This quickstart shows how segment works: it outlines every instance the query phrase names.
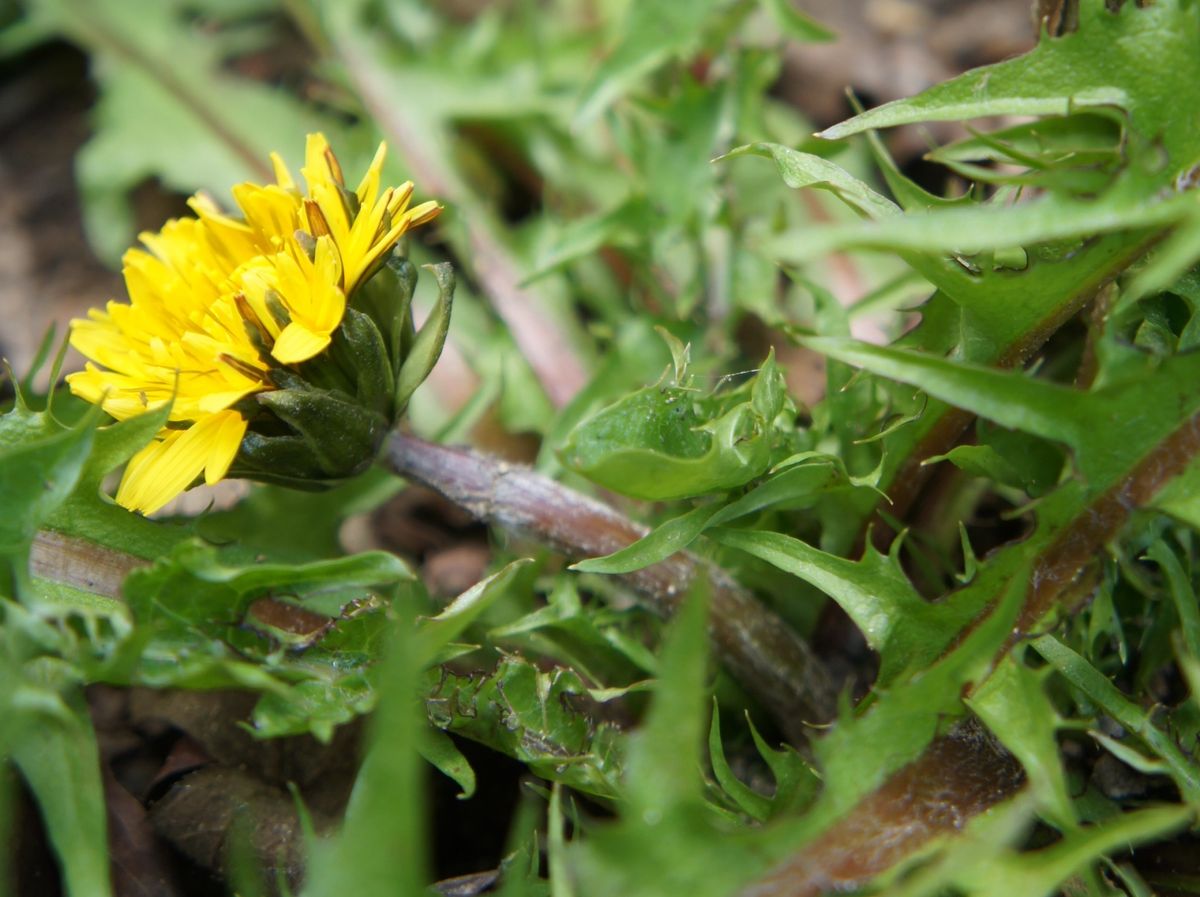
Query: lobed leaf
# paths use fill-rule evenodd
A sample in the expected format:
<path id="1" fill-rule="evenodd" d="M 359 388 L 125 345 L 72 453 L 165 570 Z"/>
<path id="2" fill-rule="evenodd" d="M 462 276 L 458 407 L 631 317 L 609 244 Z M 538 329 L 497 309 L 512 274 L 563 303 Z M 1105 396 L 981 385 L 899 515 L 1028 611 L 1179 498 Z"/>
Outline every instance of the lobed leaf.
<path id="1" fill-rule="evenodd" d="M 661 500 L 693 496 L 738 487 L 763 474 L 779 457 L 791 434 L 787 411 L 791 407 L 778 366 L 770 355 L 752 380 L 736 390 L 703 397 L 687 386 L 659 385 L 641 389 L 578 424 L 561 450 L 564 463 L 601 485 L 638 498 Z"/>

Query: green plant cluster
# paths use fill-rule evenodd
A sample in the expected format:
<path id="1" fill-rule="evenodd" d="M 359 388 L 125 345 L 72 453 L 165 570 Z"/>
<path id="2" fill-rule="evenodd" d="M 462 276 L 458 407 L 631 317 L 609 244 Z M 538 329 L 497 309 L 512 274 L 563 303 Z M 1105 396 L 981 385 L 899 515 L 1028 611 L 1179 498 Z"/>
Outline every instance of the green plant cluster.
<path id="1" fill-rule="evenodd" d="M 815 869 L 847 837 L 839 825 L 967 726 L 1020 767 L 1024 783 L 848 885 L 894 896 L 1200 893 L 1200 871 L 1169 873 L 1140 860 L 1140 846 L 1184 844 L 1200 810 L 1200 609 L 1197 604 L 1200 510 L 1200 192 L 1200 2 L 1078 2 L 1078 26 L 1018 56 L 852 117 L 819 134 L 769 90 L 782 74 L 782 43 L 830 37 L 783 0 L 487 3 L 466 14 L 420 2 L 30 0 L 0 34 L 4 55 L 62 37 L 88 52 L 99 91 L 92 137 L 77 158 L 86 225 L 98 252 L 113 260 L 132 238 L 131 190 L 150 177 L 172 190 L 223 193 L 258 159 L 318 128 L 364 160 L 381 135 L 391 140 L 391 176 L 411 176 L 446 203 L 441 247 L 412 246 L 415 261 L 453 259 L 461 275 L 449 337 L 479 382 L 466 406 L 449 413 L 422 387 L 408 407 L 414 430 L 440 440 L 458 440 L 490 412 L 507 431 L 540 437 L 540 470 L 607 493 L 650 527 L 635 545 L 564 569 L 536 545 L 496 544 L 489 577 L 441 608 L 405 563 L 382 551 L 345 556 L 337 538 L 343 520 L 384 503 L 400 485 L 380 469 L 319 495 L 259 486 L 234 509 L 183 520 L 145 521 L 113 505 L 103 483 L 160 427 L 161 413 L 112 425 L 61 392 L 39 399 L 27 380 L 0 421 L 0 747 L 36 800 L 72 897 L 110 893 L 102 785 L 84 686 L 249 690 L 259 697 L 248 726 L 261 739 L 306 733 L 325 740 L 350 719 L 372 711 L 369 743 L 340 832 L 311 840 L 305 894 L 424 894 L 429 883 L 423 761 L 451 777 L 468 799 L 478 784 L 456 738 L 514 757 L 541 783 L 511 821 L 501 894 L 731 896 L 799 857 Z M 612 575 L 640 570 L 687 548 L 725 567 L 807 637 L 832 602 L 852 621 L 880 662 L 873 682 L 846 683 L 835 720 L 794 746 L 709 657 L 706 589 L 694 588 L 667 624 L 631 605 Z M 46 532 L 143 560 L 114 598 L 63 583 L 28 559 Z M 881 128 L 965 121 L 964 138 L 930 151 L 952 187 L 938 196 L 908 178 L 887 154 Z M 564 341 L 551 349 L 521 341 L 487 286 L 499 263 L 520 272 L 507 282 Z M 330 621 L 318 638 L 300 643 L 254 616 L 261 598 L 277 599 Z M 826 359 L 824 397 L 801 400 L 786 365 L 801 349 Z M 583 388 L 561 406 L 539 366 L 544 351 L 580 366 Z M 271 84 L 249 76 L 241 63 L 280 45 L 302 56 Z M 855 264 L 865 295 L 847 308 L 830 290 L 833 257 Z M 881 315 L 899 336 L 887 347 L 851 338 L 854 322 Z M 1103 756 L 1137 779 L 1139 788 L 1110 790 L 1091 771 Z M 849 886 L 830 868 L 802 894 Z M 771 332 L 776 349 L 748 348 L 747 327 Z"/>

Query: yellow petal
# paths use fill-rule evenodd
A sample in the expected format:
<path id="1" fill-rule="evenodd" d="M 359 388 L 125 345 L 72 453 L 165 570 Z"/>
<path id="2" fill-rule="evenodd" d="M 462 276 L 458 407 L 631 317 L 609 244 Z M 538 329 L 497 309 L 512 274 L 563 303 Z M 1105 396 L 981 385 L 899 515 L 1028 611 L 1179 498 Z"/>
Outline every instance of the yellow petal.
<path id="1" fill-rule="evenodd" d="M 308 310 L 308 317 L 316 329 L 325 329 L 332 331 L 340 323 L 345 311 L 345 295 L 338 286 L 342 276 L 341 262 L 336 248 L 330 238 L 322 237 L 317 242 L 311 282 L 310 298 L 313 306 Z"/>
<path id="2" fill-rule="evenodd" d="M 404 214 L 409 228 L 418 226 L 434 219 L 440 214 L 443 208 L 437 201 L 428 201 L 409 210 Z"/>
<path id="3" fill-rule="evenodd" d="M 236 456 L 248 425 L 246 419 L 234 412 L 222 412 L 212 417 L 222 419 L 218 428 L 212 438 L 209 455 L 205 467 L 205 480 L 208 485 L 212 485 L 223 479 Z"/>
<path id="4" fill-rule="evenodd" d="M 277 337 L 281 328 L 269 308 L 267 297 L 270 292 L 278 290 L 278 279 L 274 267 L 260 256 L 251 264 L 236 272 L 234 279 L 240 283 L 242 294 L 257 318 L 272 338 Z"/>
<path id="5" fill-rule="evenodd" d="M 437 202 L 426 202 L 411 210 L 395 220 L 391 229 L 378 237 L 369 248 L 357 260 L 353 284 L 347 275 L 346 291 L 350 292 L 363 276 L 372 269 L 377 262 L 390 251 L 396 243 L 410 228 L 433 219 L 441 212 L 442 208 Z"/>
<path id="6" fill-rule="evenodd" d="M 270 155 L 270 159 L 278 186 L 289 191 L 294 191 L 296 187 L 289 170 L 279 154 L 273 151 Z"/>
<path id="7" fill-rule="evenodd" d="M 356 190 L 356 194 L 359 200 L 360 208 L 368 208 L 374 205 L 378 192 L 382 167 L 386 154 L 386 143 L 381 143 L 367 171 Z"/>
<path id="8" fill-rule="evenodd" d="M 308 183 L 310 192 L 316 182 L 326 182 L 340 185 L 340 168 L 336 167 L 336 161 L 331 162 L 333 155 L 328 142 L 323 133 L 317 132 L 308 135 L 306 142 L 305 163 L 302 173 Z"/>
<path id="9" fill-rule="evenodd" d="M 276 185 L 259 186 L 251 183 L 243 183 L 232 188 L 235 201 L 244 214 L 246 223 L 255 236 L 254 248 L 242 254 L 241 259 L 248 259 L 258 252 L 277 251 L 302 223 L 300 197 Z"/>
<path id="10" fill-rule="evenodd" d="M 166 436 L 162 439 L 156 439 L 135 454 L 128 462 L 116 495 L 117 503 L 131 510 L 140 510 L 147 514 L 142 502 L 142 497 L 153 484 L 152 478 L 147 476 L 146 471 L 154 467 L 158 458 L 166 451 L 170 443 L 178 439 L 183 434 L 178 431 L 166 431 Z"/>
<path id="11" fill-rule="evenodd" d="M 316 169 L 320 164 L 329 145 L 326 136 L 321 132 L 314 132 L 306 135 L 305 156 L 305 167 Z"/>
<path id="12" fill-rule="evenodd" d="M 214 414 L 225 410 L 247 395 L 256 392 L 261 391 L 262 387 L 258 386 L 252 386 L 247 388 L 222 392 L 207 392 L 198 398 L 196 405 L 197 411 Z"/>
<path id="13" fill-rule="evenodd" d="M 116 497 L 118 503 L 132 510 L 150 514 L 159 509 L 188 488 L 207 469 L 212 468 L 206 479 L 210 484 L 218 481 L 229 468 L 245 430 L 245 422 L 237 412 L 226 411 L 204 417 L 185 430 L 168 431 L 165 438 L 152 444 L 134 456 L 127 468 Z M 238 442 L 231 442 L 235 434 Z"/>
<path id="14" fill-rule="evenodd" d="M 102 374 L 90 362 L 85 365 L 85 370 L 68 374 L 66 380 L 72 393 L 90 403 L 95 404 L 99 403 L 103 397 L 106 390 Z"/>
<path id="15" fill-rule="evenodd" d="M 288 251 L 279 253 L 271 259 L 274 272 L 274 289 L 285 305 L 291 321 L 313 332 L 327 337 L 339 324 L 345 312 L 346 299 L 340 285 L 341 267 L 336 247 L 330 236 L 321 236 L 316 242 L 314 259 L 310 259 L 298 246 L 291 246 Z M 273 352 L 278 359 L 280 350 L 276 347 Z"/>
<path id="16" fill-rule="evenodd" d="M 381 227 L 382 218 L 386 211 L 386 201 L 391 192 L 389 188 L 381 201 L 372 209 L 361 209 L 354 222 L 349 240 L 342 242 L 339 246 L 342 260 L 345 288 L 347 292 L 352 292 L 358 284 L 375 257 L 389 250 L 393 244 L 384 244 L 375 240 Z"/>
<path id="17" fill-rule="evenodd" d="M 330 333 L 318 333 L 293 320 L 279 335 L 272 350 L 272 355 L 280 362 L 286 364 L 298 363 L 309 359 L 316 355 L 329 345 L 331 341 Z"/>
<path id="18" fill-rule="evenodd" d="M 414 190 L 414 185 L 412 181 L 407 181 L 394 189 L 387 205 L 387 211 L 394 219 L 403 212 L 411 198 Z"/>
<path id="19" fill-rule="evenodd" d="M 329 232 L 341 246 L 349 239 L 351 225 L 349 211 L 346 205 L 345 198 L 338 187 L 329 181 L 310 183 L 309 189 L 311 200 L 317 203 Z"/>

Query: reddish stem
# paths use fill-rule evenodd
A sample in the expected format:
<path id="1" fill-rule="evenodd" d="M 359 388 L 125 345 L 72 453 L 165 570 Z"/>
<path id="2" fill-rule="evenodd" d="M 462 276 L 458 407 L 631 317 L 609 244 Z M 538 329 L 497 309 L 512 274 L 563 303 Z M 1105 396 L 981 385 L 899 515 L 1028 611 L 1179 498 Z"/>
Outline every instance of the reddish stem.
<path id="1" fill-rule="evenodd" d="M 796 744 L 808 739 L 810 724 L 828 722 L 835 714 L 834 692 L 831 677 L 803 639 L 720 568 L 688 552 L 680 552 L 656 564 L 621 576 L 654 612 L 666 617 L 673 613 L 697 575 L 707 576 L 712 586 L 710 631 L 719 659 L 771 713 Z M 438 445 L 406 434 L 394 434 L 386 454 L 392 469 L 399 475 L 433 488 L 479 519 L 532 538 L 569 557 L 576 559 L 606 555 L 632 544 L 647 533 L 646 528 L 627 519 L 612 508 L 520 465 L 510 464 L 468 449 Z"/>
<path id="2" fill-rule="evenodd" d="M 858 888 L 927 844 L 933 837 L 961 830 L 973 816 L 1015 793 L 1022 780 L 1014 760 L 986 738 L 971 720 L 950 734 L 935 740 L 919 758 L 901 769 L 839 821 L 761 881 L 744 891 L 742 897 L 814 897 L 827 891 Z M 1092 581 L 1085 576 L 1111 540 L 1117 537 L 1134 509 L 1148 503 L 1163 486 L 1182 472 L 1200 452 L 1200 418 L 1198 414 L 1160 443 L 1123 480 L 1084 508 L 1039 556 L 1030 576 L 1025 602 L 1011 636 L 996 659 L 1033 632 L 1055 609 L 1067 611 L 1081 603 L 1092 592 Z"/>

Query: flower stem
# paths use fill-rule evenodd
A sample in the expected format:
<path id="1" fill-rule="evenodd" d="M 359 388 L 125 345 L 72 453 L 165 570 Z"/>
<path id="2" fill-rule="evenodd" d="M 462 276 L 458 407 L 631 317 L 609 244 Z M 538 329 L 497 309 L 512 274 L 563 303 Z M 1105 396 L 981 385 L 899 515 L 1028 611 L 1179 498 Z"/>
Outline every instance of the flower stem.
<path id="1" fill-rule="evenodd" d="M 832 678 L 805 641 L 726 572 L 689 552 L 679 552 L 663 561 L 620 577 L 640 596 L 645 606 L 661 616 L 671 616 L 698 575 L 706 575 L 712 588 L 710 632 L 717 655 L 726 668 L 770 711 L 788 737 L 798 744 L 808 740 L 811 724 L 827 723 L 835 714 L 835 693 Z M 386 463 L 400 476 L 432 488 L 479 519 L 536 540 L 558 552 L 575 559 L 605 555 L 629 545 L 648 531 L 603 503 L 579 493 L 524 466 L 511 464 L 466 448 L 438 445 L 407 434 L 395 433 L 386 449 Z"/>

